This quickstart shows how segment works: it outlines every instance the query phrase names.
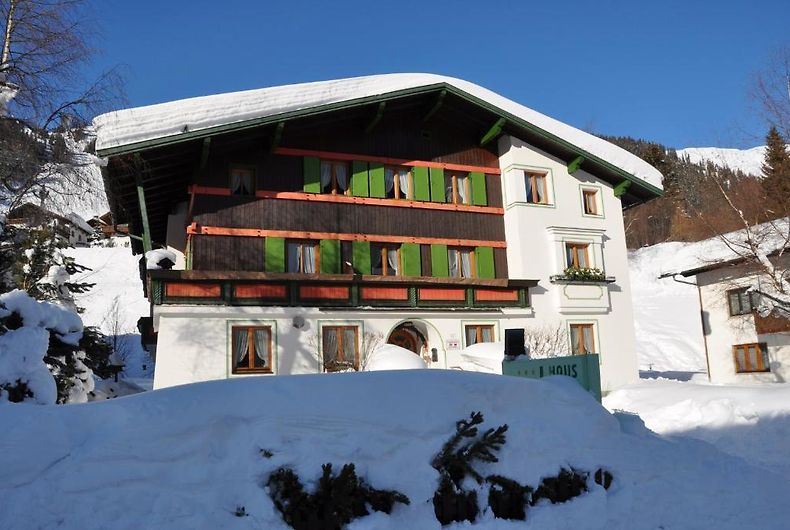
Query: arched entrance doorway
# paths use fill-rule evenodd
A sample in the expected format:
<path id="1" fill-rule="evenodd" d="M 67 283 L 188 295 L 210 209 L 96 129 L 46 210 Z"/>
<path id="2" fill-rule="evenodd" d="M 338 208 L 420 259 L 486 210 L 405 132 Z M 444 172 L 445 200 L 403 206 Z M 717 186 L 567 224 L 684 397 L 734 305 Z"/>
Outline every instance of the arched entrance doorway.
<path id="1" fill-rule="evenodd" d="M 426 334 L 422 331 L 412 322 L 406 321 L 394 328 L 387 339 L 387 343 L 399 346 L 413 352 L 418 355 L 422 355 L 428 344 Z"/>

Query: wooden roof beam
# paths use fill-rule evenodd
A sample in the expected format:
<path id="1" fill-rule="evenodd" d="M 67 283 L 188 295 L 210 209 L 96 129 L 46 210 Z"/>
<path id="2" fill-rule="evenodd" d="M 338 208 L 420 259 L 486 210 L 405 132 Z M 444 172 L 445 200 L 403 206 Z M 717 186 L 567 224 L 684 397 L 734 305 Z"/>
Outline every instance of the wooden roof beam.
<path id="1" fill-rule="evenodd" d="M 427 123 L 439 110 L 442 106 L 444 102 L 445 98 L 447 94 L 447 90 L 445 89 L 440 91 L 434 102 L 432 106 L 422 119 L 420 123 Z"/>
<path id="2" fill-rule="evenodd" d="M 382 119 L 386 105 L 387 101 L 382 101 L 378 104 L 376 114 L 366 127 L 364 132 L 367 134 L 371 133 Z"/>
<path id="3" fill-rule="evenodd" d="M 567 164 L 567 169 L 569 174 L 572 174 L 576 172 L 584 161 L 584 157 L 580 155 L 575 158 Z"/>
<path id="4" fill-rule="evenodd" d="M 480 141 L 480 147 L 484 146 L 494 139 L 499 136 L 502 131 L 502 129 L 506 123 L 506 118 L 499 118 L 490 128 L 483 136 Z"/>
<path id="5" fill-rule="evenodd" d="M 282 121 L 277 124 L 271 141 L 269 147 L 268 151 L 270 155 L 279 147 L 282 137 L 285 125 L 285 121 Z"/>

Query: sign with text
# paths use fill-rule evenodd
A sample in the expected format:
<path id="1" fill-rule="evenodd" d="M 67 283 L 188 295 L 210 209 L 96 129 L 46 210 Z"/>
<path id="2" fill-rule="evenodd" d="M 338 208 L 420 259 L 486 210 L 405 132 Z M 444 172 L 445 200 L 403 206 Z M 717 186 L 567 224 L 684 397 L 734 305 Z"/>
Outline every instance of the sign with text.
<path id="1" fill-rule="evenodd" d="M 514 360 L 504 360 L 502 366 L 502 374 L 530 378 L 540 378 L 555 375 L 565 375 L 573 378 L 600 402 L 601 398 L 599 359 L 597 354 L 582 355 L 537 359 L 529 359 L 523 356 L 519 356 Z"/>

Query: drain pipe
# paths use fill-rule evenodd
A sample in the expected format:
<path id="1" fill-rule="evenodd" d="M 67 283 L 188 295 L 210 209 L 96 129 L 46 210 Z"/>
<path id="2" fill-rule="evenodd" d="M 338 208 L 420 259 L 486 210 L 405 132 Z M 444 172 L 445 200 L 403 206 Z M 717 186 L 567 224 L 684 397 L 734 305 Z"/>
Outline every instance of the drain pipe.
<path id="1" fill-rule="evenodd" d="M 675 282 L 696 287 L 698 295 L 700 310 L 700 320 L 702 331 L 706 363 L 706 369 L 709 382 L 711 381 L 710 366 L 707 338 L 703 307 L 701 289 L 698 283 L 686 281 L 678 279 L 679 274 L 674 274 L 670 276 Z M 667 276 L 661 276 L 662 278 Z"/>

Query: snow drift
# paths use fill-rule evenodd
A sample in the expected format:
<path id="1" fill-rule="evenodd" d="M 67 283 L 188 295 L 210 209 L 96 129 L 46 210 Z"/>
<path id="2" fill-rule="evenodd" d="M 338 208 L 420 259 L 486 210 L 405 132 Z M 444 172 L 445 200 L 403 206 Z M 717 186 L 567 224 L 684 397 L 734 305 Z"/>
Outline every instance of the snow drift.
<path id="1" fill-rule="evenodd" d="M 355 462 L 358 474 L 377 487 L 400 490 L 411 498 L 410 506 L 397 506 L 390 517 L 380 513 L 355 521 L 349 529 L 439 529 L 431 501 L 439 476 L 429 463 L 455 428 L 455 422 L 474 410 L 484 412 L 487 426 L 511 425 L 497 463 L 479 467 L 484 474 L 500 473 L 530 485 L 568 465 L 590 470 L 604 465 L 615 477 L 608 492 L 592 484 L 591 491 L 564 504 L 535 506 L 526 523 L 495 520 L 486 513 L 470 528 L 635 529 L 646 528 L 782 528 L 786 526 L 788 480 L 721 453 L 704 442 L 681 439 L 667 441 L 647 431 L 637 416 L 609 414 L 573 381 L 563 378 L 540 380 L 447 371 L 410 371 L 248 378 L 188 385 L 104 402 L 65 407 L 7 406 L 0 415 L 0 467 L 0 528 L 48 528 L 81 529 L 86 527 L 198 529 L 235 528 L 286 529 L 262 485 L 273 470 L 290 466 L 307 482 L 319 478 L 321 464 Z M 235 517 L 233 512 L 242 505 L 249 517 Z"/>

